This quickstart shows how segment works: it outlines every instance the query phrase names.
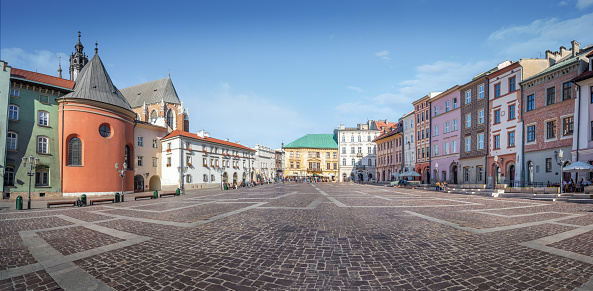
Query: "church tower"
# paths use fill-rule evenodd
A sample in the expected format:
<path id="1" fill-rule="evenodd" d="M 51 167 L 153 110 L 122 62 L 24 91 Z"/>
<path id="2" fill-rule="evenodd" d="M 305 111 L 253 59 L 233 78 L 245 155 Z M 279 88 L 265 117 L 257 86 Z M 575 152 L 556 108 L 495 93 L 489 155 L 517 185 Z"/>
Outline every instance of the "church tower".
<path id="1" fill-rule="evenodd" d="M 75 53 L 72 53 L 70 57 L 70 69 L 69 67 L 70 79 L 71 81 L 75 81 L 79 73 L 82 69 L 88 62 L 88 57 L 83 52 L 84 47 L 80 41 L 81 33 L 79 30 L 78 35 L 78 42 L 75 46 Z"/>

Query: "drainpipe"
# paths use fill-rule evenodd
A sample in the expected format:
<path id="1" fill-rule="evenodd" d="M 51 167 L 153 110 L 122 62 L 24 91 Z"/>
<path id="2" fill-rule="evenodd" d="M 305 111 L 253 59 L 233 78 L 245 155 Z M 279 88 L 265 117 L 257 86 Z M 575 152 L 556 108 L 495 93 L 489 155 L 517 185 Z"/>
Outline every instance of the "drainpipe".
<path id="1" fill-rule="evenodd" d="M 577 99 L 577 105 L 578 103 L 577 110 L 577 130 L 576 149 L 576 161 L 579 161 L 579 155 L 580 127 L 580 123 L 581 101 L 581 86 L 579 86 L 574 80 L 572 81 L 577 87 L 578 94 Z"/>
<path id="2" fill-rule="evenodd" d="M 489 167 L 488 158 L 490 146 L 489 143 L 489 139 L 490 135 L 489 130 L 490 121 L 489 100 L 489 80 L 486 76 L 485 81 L 485 96 L 486 100 L 485 119 L 485 143 L 486 151 L 485 155 L 484 172 L 484 176 L 486 185 L 485 188 L 487 185 L 488 171 Z"/>
<path id="3" fill-rule="evenodd" d="M 526 132 L 524 126 L 523 114 L 524 94 L 523 85 L 521 85 L 521 98 L 519 103 L 521 107 L 520 110 L 520 116 L 522 131 L 522 137 L 523 141 L 521 144 L 521 182 L 525 182 L 525 167 L 526 167 L 524 159 L 525 155 L 524 150 L 524 146 L 526 139 Z"/>

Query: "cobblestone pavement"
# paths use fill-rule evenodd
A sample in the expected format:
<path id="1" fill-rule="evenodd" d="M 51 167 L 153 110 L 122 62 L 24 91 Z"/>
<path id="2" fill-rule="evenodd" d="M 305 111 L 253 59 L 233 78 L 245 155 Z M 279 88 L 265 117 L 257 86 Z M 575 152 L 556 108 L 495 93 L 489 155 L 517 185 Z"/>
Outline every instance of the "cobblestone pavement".
<path id="1" fill-rule="evenodd" d="M 593 205 L 470 196 L 368 185 L 323 183 L 312 184 L 288 183 L 225 191 L 189 192 L 184 196 L 98 205 L 80 208 L 66 207 L 25 211 L 0 210 L 0 290 L 481 290 L 593 290 Z"/>

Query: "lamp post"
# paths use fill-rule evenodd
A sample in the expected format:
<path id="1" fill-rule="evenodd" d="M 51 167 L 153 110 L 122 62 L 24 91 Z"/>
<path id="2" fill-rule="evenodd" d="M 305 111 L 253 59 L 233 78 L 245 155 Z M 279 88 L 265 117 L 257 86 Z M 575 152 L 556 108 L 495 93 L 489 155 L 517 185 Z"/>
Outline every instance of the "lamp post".
<path id="1" fill-rule="evenodd" d="M 496 185 L 498 176 L 498 156 L 495 156 L 494 158 L 495 166 L 493 178 L 493 189 L 496 189 Z"/>
<path id="2" fill-rule="evenodd" d="M 124 202 L 124 182 L 125 172 L 127 168 L 127 163 L 124 162 L 123 166 L 121 170 L 119 168 L 119 164 L 117 163 L 115 163 L 115 168 L 117 173 L 118 172 L 122 180 L 121 200 L 121 202 Z"/>
<path id="3" fill-rule="evenodd" d="M 219 168 L 221 169 L 221 190 L 224 190 L 224 186 L 223 175 L 225 168 L 223 167 Z"/>
<path id="4" fill-rule="evenodd" d="M 435 177 L 435 183 L 439 181 L 439 174 L 438 167 L 438 163 L 435 163 L 435 172 L 436 170 Z"/>
<path id="5" fill-rule="evenodd" d="M 181 193 L 183 195 L 185 195 L 184 184 L 185 173 L 188 169 L 188 166 L 183 167 L 179 166 L 177 168 L 180 173 L 181 183 L 180 181 Z"/>
<path id="6" fill-rule="evenodd" d="M 563 159 L 563 151 L 561 150 L 554 152 L 555 159 L 560 168 L 560 186 L 559 184 L 560 190 L 560 196 L 563 192 L 563 176 L 562 167 L 565 161 Z"/>
<path id="7" fill-rule="evenodd" d="M 30 210 L 31 208 L 31 179 L 35 174 L 35 170 L 37 166 L 39 163 L 39 158 L 31 156 L 28 157 L 28 158 L 24 156 L 22 159 L 23 167 L 27 167 L 27 162 L 29 162 L 29 164 L 27 170 L 27 174 L 29 177 L 29 183 L 28 198 L 27 209 Z"/>

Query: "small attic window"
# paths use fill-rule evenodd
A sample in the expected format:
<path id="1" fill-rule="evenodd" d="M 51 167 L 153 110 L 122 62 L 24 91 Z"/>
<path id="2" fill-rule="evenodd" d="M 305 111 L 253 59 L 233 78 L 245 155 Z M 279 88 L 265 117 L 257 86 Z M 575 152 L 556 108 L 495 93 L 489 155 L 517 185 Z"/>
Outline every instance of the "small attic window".
<path id="1" fill-rule="evenodd" d="M 136 95 L 141 95 L 141 92 L 140 92 Z"/>
<path id="2" fill-rule="evenodd" d="M 96 88 L 96 85 L 93 85 L 93 88 Z"/>
<path id="3" fill-rule="evenodd" d="M 157 89 L 154 89 L 154 91 L 157 91 Z"/>

